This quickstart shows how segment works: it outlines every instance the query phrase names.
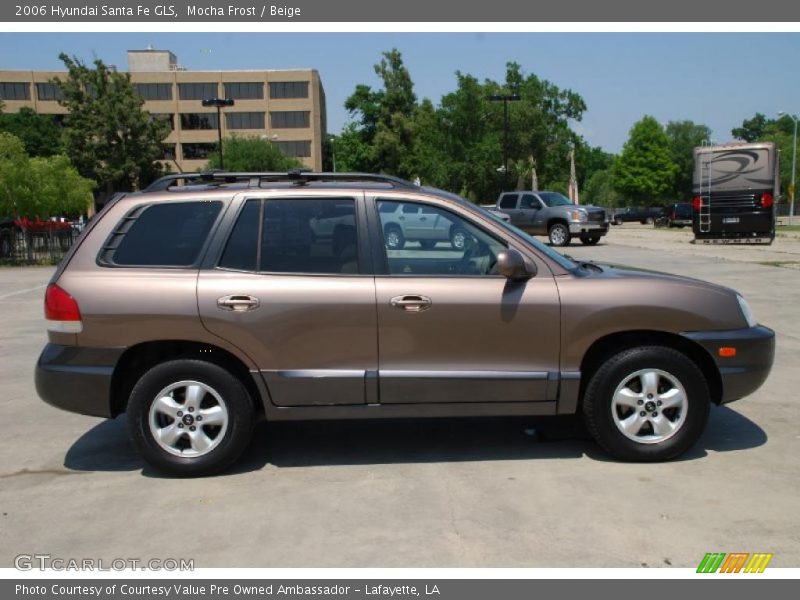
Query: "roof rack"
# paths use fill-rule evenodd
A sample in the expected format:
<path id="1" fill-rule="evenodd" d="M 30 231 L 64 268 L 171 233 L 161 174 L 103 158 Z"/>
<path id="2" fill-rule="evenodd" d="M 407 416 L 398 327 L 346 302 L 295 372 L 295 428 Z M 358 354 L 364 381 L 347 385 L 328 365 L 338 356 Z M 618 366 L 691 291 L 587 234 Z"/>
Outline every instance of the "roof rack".
<path id="1" fill-rule="evenodd" d="M 285 172 L 230 172 L 213 170 L 204 172 L 170 174 L 159 178 L 142 191 L 146 193 L 167 191 L 181 181 L 185 181 L 184 185 L 221 185 L 240 182 L 247 182 L 249 188 L 259 188 L 264 182 L 291 182 L 299 186 L 318 181 L 345 182 L 371 182 L 391 184 L 393 188 L 410 189 L 420 189 L 416 184 L 400 178 L 388 175 L 364 173 L 315 172 L 299 170 L 292 170 Z"/>

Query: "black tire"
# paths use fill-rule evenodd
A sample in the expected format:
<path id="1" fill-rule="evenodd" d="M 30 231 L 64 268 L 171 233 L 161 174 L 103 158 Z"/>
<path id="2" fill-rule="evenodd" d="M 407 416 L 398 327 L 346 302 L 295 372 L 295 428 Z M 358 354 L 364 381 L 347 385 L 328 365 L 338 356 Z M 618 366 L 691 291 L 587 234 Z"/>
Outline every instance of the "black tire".
<path id="1" fill-rule="evenodd" d="M 452 227 L 450 233 L 450 238 L 451 246 L 456 250 L 460 251 L 465 249 L 466 241 L 468 234 L 465 230 L 459 227 Z"/>
<path id="2" fill-rule="evenodd" d="M 695 363 L 683 354 L 671 348 L 660 346 L 642 346 L 623 351 L 606 360 L 592 376 L 587 385 L 583 400 L 583 416 L 590 433 L 600 446 L 615 458 L 625 461 L 648 462 L 669 460 L 683 453 L 695 444 L 705 428 L 708 419 L 710 404 L 708 385 L 702 373 Z M 638 442 L 628 438 L 615 423 L 612 413 L 612 399 L 617 388 L 630 374 L 647 369 L 657 369 L 668 373 L 682 385 L 686 393 L 687 407 L 683 422 L 677 430 L 664 440 L 653 443 Z"/>
<path id="3" fill-rule="evenodd" d="M 9 230 L 2 230 L 0 233 L 0 258 L 10 258 L 12 251 L 12 232 Z"/>
<path id="4" fill-rule="evenodd" d="M 571 235 L 568 227 L 565 223 L 557 222 L 550 225 L 548 229 L 548 236 L 550 244 L 554 246 L 569 246 L 571 242 Z"/>
<path id="5" fill-rule="evenodd" d="M 618 226 L 623 224 L 623 220 L 619 218 L 615 218 L 613 221 L 613 224 Z"/>
<path id="6" fill-rule="evenodd" d="M 432 240 L 420 240 L 420 245 L 423 250 L 430 250 L 434 249 L 437 243 L 436 241 Z"/>
<path id="7" fill-rule="evenodd" d="M 204 361 L 181 359 L 163 363 L 147 371 L 139 380 L 132 390 L 127 409 L 129 431 L 134 445 L 145 460 L 158 470 L 166 474 L 183 477 L 210 475 L 226 468 L 236 461 L 247 446 L 252 436 L 254 420 L 254 409 L 252 399 L 242 382 L 223 367 Z M 175 383 L 188 380 L 199 382 L 214 389 L 223 400 L 227 413 L 227 425 L 222 438 L 211 450 L 198 456 L 179 456 L 164 449 L 155 439 L 150 427 L 150 410 L 160 392 Z"/>
<path id="8" fill-rule="evenodd" d="M 400 250 L 404 248 L 406 240 L 401 228 L 396 225 L 389 225 L 384 229 L 385 244 L 388 249 L 395 250 Z"/>
<path id="9" fill-rule="evenodd" d="M 601 238 L 599 237 L 581 237 L 580 240 L 582 244 L 586 245 L 590 245 L 590 246 L 598 244 Z"/>

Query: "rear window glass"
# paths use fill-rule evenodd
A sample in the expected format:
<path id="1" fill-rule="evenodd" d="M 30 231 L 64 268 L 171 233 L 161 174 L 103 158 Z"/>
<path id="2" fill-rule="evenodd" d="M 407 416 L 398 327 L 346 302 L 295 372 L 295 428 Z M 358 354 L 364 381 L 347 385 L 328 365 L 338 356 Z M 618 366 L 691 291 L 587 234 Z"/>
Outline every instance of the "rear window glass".
<path id="1" fill-rule="evenodd" d="M 506 194 L 501 197 L 500 204 L 500 208 L 515 208 L 517 203 L 518 195 L 516 194 Z"/>
<path id="2" fill-rule="evenodd" d="M 189 202 L 157 204 L 146 207 L 136 215 L 126 217 L 112 236 L 112 245 L 116 245 L 111 260 L 113 264 L 127 266 L 188 266 L 195 263 L 222 206 L 221 202 L 198 201 Z"/>

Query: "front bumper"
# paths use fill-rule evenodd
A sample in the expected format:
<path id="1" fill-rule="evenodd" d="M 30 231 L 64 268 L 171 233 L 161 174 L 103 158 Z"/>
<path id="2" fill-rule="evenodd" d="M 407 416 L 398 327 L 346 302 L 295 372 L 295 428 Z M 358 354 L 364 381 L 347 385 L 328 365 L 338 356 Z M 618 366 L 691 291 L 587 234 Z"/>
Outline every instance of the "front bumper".
<path id="1" fill-rule="evenodd" d="M 48 343 L 40 355 L 35 371 L 35 383 L 37 392 L 42 400 L 61 409 L 86 415 L 110 418 L 114 416 L 111 404 L 111 381 L 115 365 L 125 348 L 103 348 L 68 346 Z"/>
<path id="2" fill-rule="evenodd" d="M 720 403 L 725 404 L 742 398 L 756 391 L 765 381 L 771 370 L 774 358 L 775 344 L 775 335 L 773 330 L 760 325 L 752 328 L 736 330 L 691 332 L 681 334 L 701 345 L 711 356 L 718 367 L 722 382 L 722 391 Z M 719 350 L 723 347 L 731 347 L 736 349 L 736 356 L 726 358 L 720 357 Z"/>
<path id="3" fill-rule="evenodd" d="M 570 222 L 569 227 L 570 233 L 574 236 L 579 236 L 583 235 L 593 237 L 607 235 L 609 227 L 608 223 L 592 222 Z"/>

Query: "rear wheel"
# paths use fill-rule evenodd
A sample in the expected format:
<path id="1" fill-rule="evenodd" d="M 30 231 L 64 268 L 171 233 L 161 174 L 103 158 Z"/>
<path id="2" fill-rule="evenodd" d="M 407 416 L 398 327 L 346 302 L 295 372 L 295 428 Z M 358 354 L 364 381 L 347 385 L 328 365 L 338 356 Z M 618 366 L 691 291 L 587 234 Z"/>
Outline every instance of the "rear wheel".
<path id="1" fill-rule="evenodd" d="M 583 245 L 595 245 L 600 241 L 600 237 L 599 236 L 597 237 L 581 237 L 580 239 Z"/>
<path id="2" fill-rule="evenodd" d="M 133 443 L 145 460 L 160 471 L 174 476 L 200 476 L 215 473 L 231 465 L 240 455 L 250 441 L 253 424 L 253 403 L 243 384 L 227 370 L 217 365 L 198 360 L 173 360 L 154 367 L 144 374 L 132 390 L 127 410 L 129 429 Z"/>
<path id="3" fill-rule="evenodd" d="M 391 226 L 386 228 L 384 236 L 385 236 L 385 243 L 387 248 L 391 250 L 401 250 L 405 245 L 405 239 L 402 230 L 396 226 Z"/>
<path id="4" fill-rule="evenodd" d="M 455 227 L 451 229 L 450 235 L 450 239 L 452 247 L 456 250 L 460 251 L 465 249 L 466 242 L 468 233 L 463 229 Z"/>
<path id="5" fill-rule="evenodd" d="M 548 230 L 549 243 L 554 246 L 569 246 L 571 239 L 571 235 L 569 229 L 566 224 L 558 222 L 551 225 Z"/>
<path id="6" fill-rule="evenodd" d="M 693 361 L 674 349 L 658 346 L 646 346 L 626 350 L 613 356 L 604 363 L 590 379 L 583 399 L 583 415 L 590 433 L 599 444 L 615 458 L 628 461 L 658 461 L 671 459 L 683 453 L 696 443 L 707 423 L 710 404 L 708 387 L 705 378 Z"/>

